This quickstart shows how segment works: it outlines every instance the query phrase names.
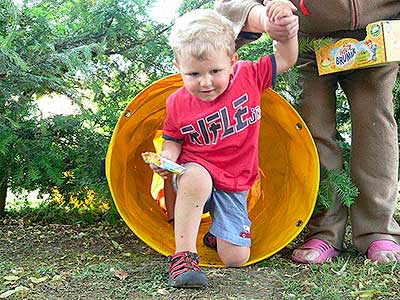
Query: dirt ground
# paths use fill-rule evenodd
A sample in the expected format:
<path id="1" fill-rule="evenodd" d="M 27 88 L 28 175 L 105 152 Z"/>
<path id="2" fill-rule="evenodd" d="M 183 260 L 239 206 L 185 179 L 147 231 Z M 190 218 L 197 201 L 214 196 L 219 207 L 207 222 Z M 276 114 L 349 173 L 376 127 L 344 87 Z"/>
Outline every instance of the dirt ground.
<path id="1" fill-rule="evenodd" d="M 392 266 L 383 270 L 367 264 L 364 259 L 350 249 L 336 264 L 320 267 L 311 267 L 294 264 L 290 260 L 290 254 L 294 245 L 290 245 L 272 258 L 248 267 L 238 269 L 228 268 L 203 268 L 211 285 L 206 289 L 174 289 L 167 286 L 167 273 L 166 258 L 152 250 L 134 235 L 124 223 L 115 226 L 99 224 L 89 226 L 53 224 L 31 224 L 25 220 L 0 219 L 0 299 L 59 300 L 80 299 L 84 300 L 121 299 L 309 299 L 396 299 L 399 290 L 400 266 Z M 371 282 L 371 276 L 375 276 L 377 280 Z"/>
<path id="2" fill-rule="evenodd" d="M 6 220 L 0 229 L 0 295 L 16 289 L 21 291 L 8 295 L 6 299 L 44 299 L 48 300 L 79 299 L 95 300 L 106 299 L 279 299 L 274 297 L 276 287 L 267 269 L 257 266 L 236 269 L 204 268 L 211 285 L 206 289 L 194 290 L 172 289 L 167 286 L 167 273 L 166 258 L 152 250 L 140 240 L 122 223 L 118 226 L 82 227 L 75 225 L 48 224 L 44 225 L 36 224 L 28 225 L 21 220 L 17 221 Z M 253 280 L 257 276 L 257 281 Z"/>

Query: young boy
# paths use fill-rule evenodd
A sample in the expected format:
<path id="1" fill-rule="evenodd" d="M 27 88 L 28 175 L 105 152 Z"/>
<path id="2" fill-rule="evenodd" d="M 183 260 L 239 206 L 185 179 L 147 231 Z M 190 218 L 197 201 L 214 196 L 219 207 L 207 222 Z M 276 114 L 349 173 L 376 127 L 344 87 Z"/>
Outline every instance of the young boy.
<path id="1" fill-rule="evenodd" d="M 230 22 L 213 10 L 199 10 L 192 11 L 177 19 L 170 36 L 170 43 L 175 55 L 175 65 L 182 75 L 184 86 L 168 97 L 166 105 L 167 115 L 163 129 L 164 141 L 161 156 L 186 166 L 186 171 L 181 175 L 174 178 L 176 193 L 174 223 L 176 253 L 168 258 L 169 266 L 169 285 L 176 287 L 198 287 L 207 286 L 207 278 L 198 265 L 199 259 L 196 246 L 198 231 L 203 211 L 209 211 L 212 217 L 211 234 L 216 237 L 218 254 L 226 266 L 239 267 L 247 262 L 250 254 L 250 222 L 247 211 L 246 194 L 258 177 L 258 143 L 261 114 L 260 99 L 263 91 L 273 85 L 276 76 L 295 64 L 298 50 L 296 37 L 277 43 L 276 54 L 260 58 L 259 62 L 239 61 L 235 48 L 235 35 Z M 289 1 L 278 1 L 268 12 L 271 21 L 293 15 Z M 168 176 L 167 171 L 152 165 L 152 169 L 164 178 Z"/>

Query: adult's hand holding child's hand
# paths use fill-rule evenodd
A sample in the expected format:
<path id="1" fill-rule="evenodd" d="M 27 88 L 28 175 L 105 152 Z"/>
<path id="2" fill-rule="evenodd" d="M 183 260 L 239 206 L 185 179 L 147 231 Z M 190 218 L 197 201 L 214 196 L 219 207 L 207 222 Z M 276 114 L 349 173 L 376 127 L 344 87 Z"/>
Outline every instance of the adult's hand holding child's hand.
<path id="1" fill-rule="evenodd" d="M 271 37 L 273 39 L 277 41 L 286 41 L 296 36 L 299 28 L 298 21 L 298 17 L 294 13 L 298 10 L 290 1 L 286 0 L 277 0 L 275 1 L 265 0 L 264 4 L 266 8 L 267 19 L 268 19 L 265 25 L 265 30 Z"/>
<path id="2" fill-rule="evenodd" d="M 283 18 L 286 17 L 292 16 L 295 11 L 296 13 L 296 8 L 290 1 L 284 0 L 277 0 L 275 1 L 264 1 L 264 3 L 266 7 L 266 12 L 269 20 L 274 23 Z"/>

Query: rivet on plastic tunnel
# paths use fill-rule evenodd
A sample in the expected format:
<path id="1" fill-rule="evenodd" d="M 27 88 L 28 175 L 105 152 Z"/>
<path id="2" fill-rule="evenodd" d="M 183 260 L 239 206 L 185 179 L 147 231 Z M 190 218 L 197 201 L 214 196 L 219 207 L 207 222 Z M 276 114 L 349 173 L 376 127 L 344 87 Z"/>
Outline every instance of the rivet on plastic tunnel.
<path id="1" fill-rule="evenodd" d="M 279 95 L 270 89 L 263 93 L 262 106 L 262 121 L 260 135 L 260 168 L 261 178 L 254 186 L 248 196 L 248 205 L 249 215 L 252 222 L 252 239 L 251 256 L 248 264 L 252 264 L 273 255 L 291 242 L 301 231 L 309 220 L 315 205 L 319 180 L 319 166 L 316 148 L 307 127 L 294 109 Z M 116 126 L 108 149 L 106 167 L 108 182 L 117 208 L 123 219 L 134 233 L 138 237 L 155 250 L 164 255 L 169 255 L 174 252 L 174 238 L 172 225 L 168 224 L 166 215 L 156 199 L 161 186 L 153 181 L 153 173 L 142 159 L 141 152 L 155 151 L 155 142 L 165 117 L 165 99 L 183 84 L 179 75 L 171 75 L 152 84 L 133 99 L 122 114 Z M 204 246 L 201 241 L 202 237 L 208 230 L 211 220 L 209 216 L 204 215 L 200 227 L 198 241 L 198 248 L 202 266 L 223 266 L 216 252 Z"/>

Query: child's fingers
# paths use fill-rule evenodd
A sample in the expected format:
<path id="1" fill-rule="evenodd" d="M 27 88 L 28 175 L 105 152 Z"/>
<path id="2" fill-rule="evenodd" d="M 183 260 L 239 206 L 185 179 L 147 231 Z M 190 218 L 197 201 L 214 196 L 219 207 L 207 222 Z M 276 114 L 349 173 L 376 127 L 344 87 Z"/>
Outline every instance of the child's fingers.
<path id="1" fill-rule="evenodd" d="M 157 165 L 150 163 L 150 168 L 156 173 L 164 179 L 166 179 L 168 175 L 169 171 L 166 170 L 157 166 Z"/>
<path id="2" fill-rule="evenodd" d="M 280 19 L 286 17 L 292 16 L 294 14 L 288 9 L 286 9 L 278 8 L 274 10 L 269 17 L 269 21 L 270 20 L 273 22 L 275 22 Z"/>
<path id="3" fill-rule="evenodd" d="M 293 12 L 291 13 L 295 13 L 297 11 L 297 7 L 291 2 L 289 2 L 289 9 Z"/>
<path id="4" fill-rule="evenodd" d="M 272 15 L 275 8 L 274 3 L 275 2 L 269 1 L 268 0 L 266 4 L 264 1 L 265 7 L 265 11 L 269 19 L 271 19 L 271 15 Z"/>
<path id="5" fill-rule="evenodd" d="M 277 20 L 277 21 L 275 24 L 279 26 L 286 31 L 290 39 L 297 35 L 299 27 L 298 18 L 298 16 L 293 15 L 291 16 L 285 17 Z"/>
<path id="6" fill-rule="evenodd" d="M 163 178 L 163 179 L 167 179 L 168 175 L 169 172 L 165 170 L 162 171 L 157 174 Z"/>
<path id="7" fill-rule="evenodd" d="M 165 169 L 163 169 L 156 165 L 152 163 L 149 164 L 149 165 L 152 170 L 157 173 L 161 173 L 160 172 Z"/>
<path id="8" fill-rule="evenodd" d="M 293 13 L 295 13 L 297 10 L 296 6 L 290 1 L 286 0 L 270 1 L 272 0 L 264 0 L 263 3 L 263 5 L 267 7 L 267 9 L 272 5 L 275 3 L 275 5 L 279 3 L 280 3 L 284 2 Z"/>
<path id="9" fill-rule="evenodd" d="M 298 16 L 294 15 L 290 15 L 292 16 L 282 18 L 277 20 L 276 22 L 268 22 L 266 31 L 268 32 L 272 39 L 283 42 L 296 36 L 298 32 Z"/>
<path id="10" fill-rule="evenodd" d="M 292 12 L 290 10 L 286 9 L 278 9 L 280 8 L 276 9 L 271 13 L 270 19 L 277 19 L 283 17 L 291 16 L 292 14 Z"/>
<path id="11" fill-rule="evenodd" d="M 276 3 L 273 3 L 268 10 L 267 15 L 270 20 L 274 20 L 280 11 L 284 9 L 282 6 Z"/>
<path id="12" fill-rule="evenodd" d="M 274 21 L 276 21 L 285 17 L 288 17 L 292 15 L 292 12 L 288 10 L 282 10 L 284 11 L 279 11 L 275 14 L 274 19 Z"/>
<path id="13" fill-rule="evenodd" d="M 297 9 L 296 8 L 290 1 L 268 1 L 266 5 L 266 12 L 269 19 L 274 22 L 275 21 L 280 18 L 292 15 Z"/>

